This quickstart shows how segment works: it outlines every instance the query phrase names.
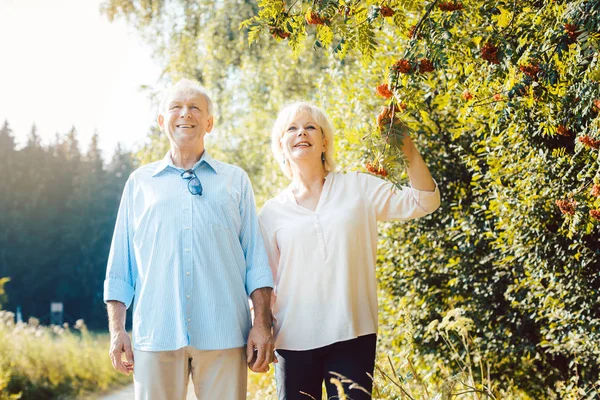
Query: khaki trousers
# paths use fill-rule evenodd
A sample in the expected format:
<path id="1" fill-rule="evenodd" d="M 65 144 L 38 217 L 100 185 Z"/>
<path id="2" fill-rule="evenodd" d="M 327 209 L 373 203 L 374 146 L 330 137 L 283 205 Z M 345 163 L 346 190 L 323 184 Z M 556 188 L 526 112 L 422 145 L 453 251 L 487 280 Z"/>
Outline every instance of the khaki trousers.
<path id="1" fill-rule="evenodd" d="M 186 400 L 190 374 L 197 400 L 242 400 L 246 399 L 247 381 L 247 369 L 245 347 L 222 350 L 199 350 L 189 346 L 178 350 L 172 351 L 149 352 L 134 350 L 134 383 L 136 400 Z"/>

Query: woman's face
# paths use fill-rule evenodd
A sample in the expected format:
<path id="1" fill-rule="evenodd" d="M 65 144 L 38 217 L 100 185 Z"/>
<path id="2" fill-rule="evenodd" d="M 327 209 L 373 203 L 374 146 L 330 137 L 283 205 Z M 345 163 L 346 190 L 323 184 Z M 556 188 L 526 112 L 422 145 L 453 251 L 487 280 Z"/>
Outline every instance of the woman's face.
<path id="1" fill-rule="evenodd" d="M 323 135 L 321 127 L 316 123 L 311 115 L 309 111 L 301 111 L 286 128 L 281 139 L 282 150 L 285 157 L 289 160 L 297 162 L 302 161 L 307 161 L 321 164 L 321 154 L 327 150 L 327 142 Z"/>

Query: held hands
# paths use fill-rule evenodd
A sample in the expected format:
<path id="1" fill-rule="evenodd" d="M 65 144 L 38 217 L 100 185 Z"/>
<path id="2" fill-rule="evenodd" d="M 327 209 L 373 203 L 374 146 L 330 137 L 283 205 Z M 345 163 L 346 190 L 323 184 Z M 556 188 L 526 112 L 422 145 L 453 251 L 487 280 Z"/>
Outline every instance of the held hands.
<path id="1" fill-rule="evenodd" d="M 274 353 L 274 339 L 270 324 L 255 323 L 250 331 L 246 350 L 248 366 L 252 372 L 264 373 L 269 371 L 269 364 L 272 362 L 277 364 L 278 361 Z"/>
<path id="2" fill-rule="evenodd" d="M 114 369 L 128 376 L 133 370 L 134 361 L 130 338 L 126 331 L 122 330 L 111 333 L 111 344 L 109 353 Z M 123 353 L 125 353 L 126 362 L 123 359 Z"/>

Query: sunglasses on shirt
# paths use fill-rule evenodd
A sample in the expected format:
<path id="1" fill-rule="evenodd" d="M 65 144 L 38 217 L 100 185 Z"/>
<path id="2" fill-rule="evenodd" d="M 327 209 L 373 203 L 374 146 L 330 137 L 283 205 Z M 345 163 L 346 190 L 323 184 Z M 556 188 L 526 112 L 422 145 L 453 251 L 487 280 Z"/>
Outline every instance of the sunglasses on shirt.
<path id="1" fill-rule="evenodd" d="M 181 176 L 184 180 L 188 180 L 188 190 L 192 195 L 196 195 L 201 196 L 203 192 L 203 188 L 201 183 L 194 170 L 192 169 L 182 171 Z"/>

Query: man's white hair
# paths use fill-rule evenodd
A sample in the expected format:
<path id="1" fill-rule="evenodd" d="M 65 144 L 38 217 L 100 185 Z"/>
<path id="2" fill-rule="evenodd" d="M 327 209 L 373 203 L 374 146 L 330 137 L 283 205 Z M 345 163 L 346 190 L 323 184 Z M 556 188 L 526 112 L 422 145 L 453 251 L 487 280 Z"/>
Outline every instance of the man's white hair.
<path id="1" fill-rule="evenodd" d="M 159 114 L 164 115 L 167 111 L 167 103 L 169 99 L 172 94 L 181 92 L 186 93 L 191 93 L 197 95 L 202 95 L 206 99 L 208 107 L 207 111 L 209 116 L 213 116 L 214 106 L 212 101 L 204 88 L 196 81 L 189 79 L 184 78 L 175 83 L 175 84 L 165 91 L 161 102 L 159 108 Z"/>

